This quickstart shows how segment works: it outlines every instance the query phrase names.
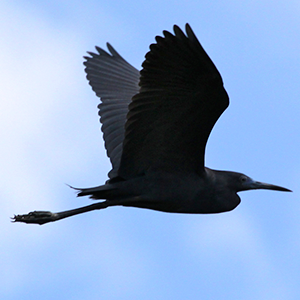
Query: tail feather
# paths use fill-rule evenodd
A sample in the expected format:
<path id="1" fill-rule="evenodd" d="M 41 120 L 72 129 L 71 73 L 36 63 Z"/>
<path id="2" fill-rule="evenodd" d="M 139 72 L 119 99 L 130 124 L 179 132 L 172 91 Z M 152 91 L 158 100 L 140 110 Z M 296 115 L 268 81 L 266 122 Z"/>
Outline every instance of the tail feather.
<path id="1" fill-rule="evenodd" d="M 90 196 L 91 199 L 109 199 L 114 195 L 116 194 L 116 188 L 108 185 L 102 185 L 97 187 L 89 188 L 76 188 L 69 185 L 69 187 L 77 191 L 77 197 L 88 196 Z"/>

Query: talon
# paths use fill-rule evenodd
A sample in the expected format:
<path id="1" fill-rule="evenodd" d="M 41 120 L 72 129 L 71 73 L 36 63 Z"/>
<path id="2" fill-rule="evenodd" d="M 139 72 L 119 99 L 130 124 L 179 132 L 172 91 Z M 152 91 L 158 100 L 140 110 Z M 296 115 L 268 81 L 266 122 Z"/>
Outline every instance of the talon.
<path id="1" fill-rule="evenodd" d="M 11 218 L 12 220 L 12 222 L 21 222 L 29 224 L 29 223 L 38 224 L 42 225 L 43 224 L 54 220 L 56 215 L 49 211 L 35 211 L 31 212 L 27 213 L 29 214 L 17 215 L 13 215 L 15 216 Z"/>

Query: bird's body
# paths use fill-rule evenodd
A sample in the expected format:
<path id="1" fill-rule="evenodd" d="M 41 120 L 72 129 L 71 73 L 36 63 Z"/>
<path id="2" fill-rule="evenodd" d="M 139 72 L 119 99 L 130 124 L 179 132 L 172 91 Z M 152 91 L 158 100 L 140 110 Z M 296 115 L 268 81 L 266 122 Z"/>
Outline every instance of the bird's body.
<path id="1" fill-rule="evenodd" d="M 151 45 L 140 72 L 129 64 L 107 43 L 109 53 L 96 46 L 97 54 L 89 52 L 90 56 L 85 60 L 87 79 L 101 102 L 98 107 L 107 152 L 112 164 L 112 169 L 109 173 L 109 180 L 102 186 L 85 189 L 78 189 L 78 196 L 89 196 L 94 199 L 103 199 L 104 201 L 73 210 L 56 213 L 36 211 L 25 215 L 16 215 L 14 221 L 43 224 L 88 211 L 118 205 L 152 209 L 165 212 L 188 213 L 218 213 L 233 210 L 241 201 L 236 192 L 253 189 L 265 189 L 289 191 L 285 188 L 255 181 L 243 174 L 234 172 L 212 170 L 204 166 L 205 147 L 210 133 L 214 125 L 229 104 L 229 99 L 219 72 L 200 44 L 189 25 L 186 24 L 186 36 L 178 26 L 174 26 L 174 35 L 164 30 L 164 37 L 156 36 L 156 43 Z"/>
<path id="2" fill-rule="evenodd" d="M 174 173 L 155 171 L 151 171 L 141 176 L 124 181 L 124 180 L 89 189 L 82 189 L 78 196 L 90 195 L 94 199 L 105 199 L 113 205 L 120 205 L 151 209 L 160 211 L 178 213 L 218 213 L 232 210 L 240 203 L 240 199 L 236 192 L 230 192 L 227 182 L 223 180 L 224 176 L 218 176 L 219 173 L 224 171 L 217 171 L 205 168 L 205 173 L 200 176 L 195 173 Z M 225 172 L 233 176 L 237 174 L 232 172 Z M 224 194 L 227 189 L 229 193 Z M 243 177 L 243 174 L 238 175 Z"/>

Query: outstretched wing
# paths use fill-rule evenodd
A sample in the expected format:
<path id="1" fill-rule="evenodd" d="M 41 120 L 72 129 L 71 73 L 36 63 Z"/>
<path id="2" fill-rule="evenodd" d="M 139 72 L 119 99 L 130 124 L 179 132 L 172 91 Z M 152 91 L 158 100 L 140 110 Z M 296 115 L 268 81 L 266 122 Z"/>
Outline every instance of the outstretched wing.
<path id="1" fill-rule="evenodd" d="M 223 86 L 222 78 L 215 66 L 198 41 L 190 26 L 186 24 L 186 36 L 178 26 L 174 25 L 174 35 L 166 31 L 163 32 L 164 37 L 156 36 L 156 43 L 150 46 L 150 51 L 146 54 L 140 80 L 140 92 L 134 96 L 130 105 L 126 125 L 126 129 L 119 175 L 126 179 L 143 174 L 150 169 L 172 172 L 196 172 L 200 174 L 204 171 L 204 158 L 206 142 L 215 123 L 229 104 L 228 96 Z"/>
<path id="2" fill-rule="evenodd" d="M 110 52 L 108 53 L 99 47 L 95 47 L 99 54 L 88 52 L 91 57 L 83 57 L 87 60 L 84 62 L 85 68 L 89 82 L 97 96 L 101 98 L 101 102 L 98 106 L 99 110 L 100 121 L 102 124 L 101 130 L 102 130 L 108 157 L 109 157 L 112 165 L 112 169 L 109 173 L 110 178 L 115 177 L 119 168 L 122 151 L 122 146 L 124 138 L 126 116 L 128 112 L 128 106 L 133 96 L 139 92 L 139 84 L 140 72 L 124 60 L 115 50 L 111 45 L 107 43 L 107 47 Z"/>

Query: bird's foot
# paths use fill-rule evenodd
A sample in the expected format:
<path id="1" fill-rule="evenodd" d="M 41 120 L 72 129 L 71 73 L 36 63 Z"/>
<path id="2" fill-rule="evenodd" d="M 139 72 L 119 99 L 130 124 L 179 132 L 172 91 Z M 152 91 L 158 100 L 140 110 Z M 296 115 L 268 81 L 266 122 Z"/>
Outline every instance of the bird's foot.
<path id="1" fill-rule="evenodd" d="M 21 222 L 29 224 L 37 224 L 41 225 L 49 222 L 54 221 L 57 219 L 57 214 L 53 213 L 49 211 L 34 211 L 27 214 L 19 215 L 14 215 L 13 219 L 12 217 L 12 222 Z"/>

